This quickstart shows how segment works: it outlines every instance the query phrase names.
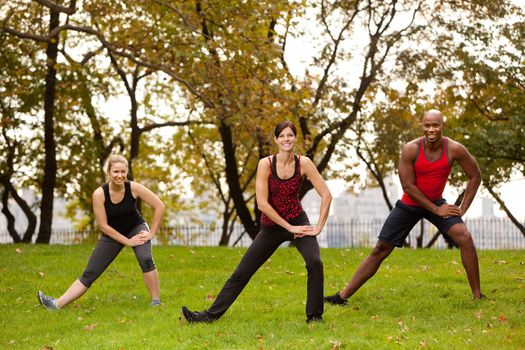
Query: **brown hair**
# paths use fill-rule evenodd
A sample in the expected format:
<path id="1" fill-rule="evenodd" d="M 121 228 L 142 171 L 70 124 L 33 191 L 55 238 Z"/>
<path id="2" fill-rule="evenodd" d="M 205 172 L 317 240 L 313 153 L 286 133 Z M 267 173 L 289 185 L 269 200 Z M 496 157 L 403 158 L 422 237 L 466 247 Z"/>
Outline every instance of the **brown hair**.
<path id="1" fill-rule="evenodd" d="M 276 138 L 279 136 L 282 131 L 283 130 L 288 127 L 290 127 L 296 137 L 297 135 L 297 130 L 295 126 L 292 122 L 288 121 L 282 121 L 275 127 L 274 134 Z"/>

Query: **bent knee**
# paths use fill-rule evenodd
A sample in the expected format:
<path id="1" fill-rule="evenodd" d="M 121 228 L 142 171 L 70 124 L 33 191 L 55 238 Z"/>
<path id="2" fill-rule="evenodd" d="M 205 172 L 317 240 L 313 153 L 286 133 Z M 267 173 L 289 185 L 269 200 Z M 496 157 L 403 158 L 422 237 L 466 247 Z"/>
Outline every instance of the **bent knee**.
<path id="1" fill-rule="evenodd" d="M 152 258 L 150 256 L 149 258 L 141 259 L 139 262 L 139 264 L 143 273 L 150 272 L 154 270 L 155 270 L 156 267 L 154 262 Z"/>
<path id="2" fill-rule="evenodd" d="M 473 239 L 471 234 L 463 223 L 460 225 L 455 225 L 450 228 L 447 233 L 458 245 L 473 244 Z"/>

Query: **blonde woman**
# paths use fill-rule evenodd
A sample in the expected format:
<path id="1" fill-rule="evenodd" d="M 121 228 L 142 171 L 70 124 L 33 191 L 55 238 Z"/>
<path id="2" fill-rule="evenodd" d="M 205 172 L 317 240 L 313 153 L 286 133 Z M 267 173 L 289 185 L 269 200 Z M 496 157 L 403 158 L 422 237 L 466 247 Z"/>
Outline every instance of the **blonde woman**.
<path id="1" fill-rule="evenodd" d="M 65 293 L 57 299 L 46 295 L 40 291 L 36 294 L 40 302 L 46 309 L 60 309 L 83 295 L 118 255 L 124 246 L 132 247 L 143 273 L 144 280 L 151 296 L 151 305 L 156 306 L 160 304 L 159 277 L 152 256 L 151 240 L 157 233 L 165 207 L 159 198 L 151 191 L 139 183 L 127 180 L 128 170 L 128 161 L 120 155 L 111 155 L 108 160 L 106 169 L 108 182 L 97 188 L 93 194 L 93 209 L 96 221 L 103 234 L 96 246 L 81 277 L 72 283 Z M 139 198 L 155 210 L 150 229 L 137 209 L 137 202 Z"/>

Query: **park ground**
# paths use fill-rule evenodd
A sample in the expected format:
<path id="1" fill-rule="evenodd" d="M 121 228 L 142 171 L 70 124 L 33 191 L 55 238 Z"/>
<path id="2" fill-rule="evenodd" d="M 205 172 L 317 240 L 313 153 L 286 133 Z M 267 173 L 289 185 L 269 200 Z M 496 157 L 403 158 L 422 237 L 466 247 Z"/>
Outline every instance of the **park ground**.
<path id="1" fill-rule="evenodd" d="M 422 250 L 402 249 L 394 251 L 374 278 L 355 294 L 346 307 L 326 305 L 323 323 L 305 324 L 306 272 L 301 255 L 293 248 L 280 248 L 257 273 L 227 313 L 216 323 L 190 325 L 181 317 L 180 307 L 184 305 L 199 310 L 208 307 L 239 261 L 245 249 L 218 247 L 201 248 L 164 246 L 154 246 L 154 258 L 161 276 L 162 306 L 154 308 L 149 305 L 149 298 L 131 248 L 126 248 L 84 297 L 60 311 L 47 311 L 40 306 L 35 296 L 38 289 L 57 297 L 80 275 L 92 250 L 92 245 L 55 246 L 39 245 L 0 245 L 0 302 L 2 306 L 0 348 L 7 349 L 382 349 L 398 348 L 415 349 L 525 349 L 525 251 L 479 251 L 483 292 L 488 296 L 487 300 L 473 302 L 457 250 Z M 325 270 L 325 294 L 330 294 L 343 287 L 360 262 L 368 253 L 369 249 L 323 249 L 321 253 Z"/>

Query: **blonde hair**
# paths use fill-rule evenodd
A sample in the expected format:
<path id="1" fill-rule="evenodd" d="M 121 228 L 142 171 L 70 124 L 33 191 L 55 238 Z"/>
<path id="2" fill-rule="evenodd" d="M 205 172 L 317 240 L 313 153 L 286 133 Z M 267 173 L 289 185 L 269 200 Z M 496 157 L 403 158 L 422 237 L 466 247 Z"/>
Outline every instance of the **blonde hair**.
<path id="1" fill-rule="evenodd" d="M 111 154 L 106 161 L 105 168 L 106 172 L 106 176 L 108 179 L 108 176 L 113 165 L 113 164 L 117 163 L 121 163 L 125 165 L 127 170 L 129 167 L 128 162 L 126 158 L 120 155 L 116 154 Z"/>

